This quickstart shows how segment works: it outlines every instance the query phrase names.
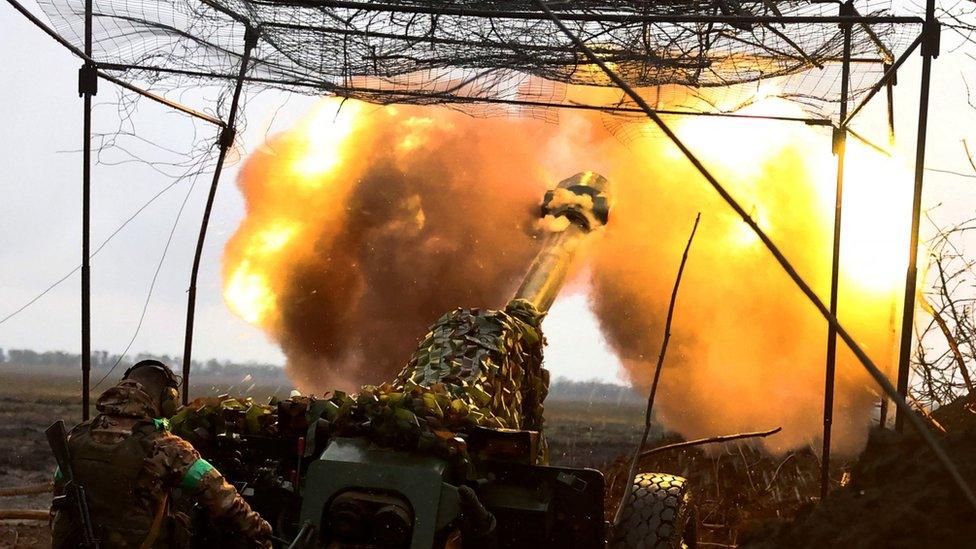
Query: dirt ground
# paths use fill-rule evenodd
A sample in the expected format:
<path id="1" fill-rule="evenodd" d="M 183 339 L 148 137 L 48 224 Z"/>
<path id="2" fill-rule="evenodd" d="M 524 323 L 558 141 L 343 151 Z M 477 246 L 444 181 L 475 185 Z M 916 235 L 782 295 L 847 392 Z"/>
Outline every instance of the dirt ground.
<path id="1" fill-rule="evenodd" d="M 744 537 L 742 547 L 751 549 L 840 547 L 857 549 L 918 548 L 976 548 L 976 524 L 973 507 L 951 481 L 948 474 L 918 435 L 906 426 L 904 434 L 900 435 L 890 430 L 878 430 L 872 433 L 866 448 L 851 471 L 850 483 L 832 492 L 820 505 L 807 505 L 791 520 L 772 522 Z M 971 487 L 976 484 L 976 412 L 967 400 L 961 399 L 932 414 L 948 433 L 937 435 L 947 452 Z"/>
<path id="2" fill-rule="evenodd" d="M 58 417 L 72 424 L 80 420 L 80 401 L 71 381 L 65 379 L 40 376 L 25 376 L 4 369 L 0 374 L 0 488 L 38 484 L 50 481 L 55 465 L 42 431 Z M 2 521 L 0 525 L 0 547 L 40 547 L 50 545 L 46 524 L 32 521 Z M 7 497 L 0 499 L 0 509 L 46 509 L 50 502 L 50 495 L 42 494 L 33 496 Z"/>

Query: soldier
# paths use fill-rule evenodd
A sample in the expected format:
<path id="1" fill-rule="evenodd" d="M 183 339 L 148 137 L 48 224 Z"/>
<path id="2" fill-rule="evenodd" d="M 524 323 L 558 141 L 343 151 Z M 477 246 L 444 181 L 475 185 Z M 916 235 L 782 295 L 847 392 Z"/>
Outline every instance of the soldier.
<path id="1" fill-rule="evenodd" d="M 68 446 L 73 473 L 77 482 L 86 488 L 95 536 L 104 548 L 127 547 L 144 549 L 188 546 L 190 542 L 186 516 L 174 510 L 174 497 L 191 498 L 218 524 L 233 531 L 256 547 L 270 548 L 271 528 L 242 498 L 214 467 L 204 460 L 188 442 L 168 432 L 166 418 L 173 415 L 179 403 L 179 380 L 162 362 L 146 360 L 131 366 L 117 385 L 104 392 L 97 401 L 98 414 L 93 420 L 78 425 L 68 434 Z M 81 528 L 71 509 L 53 508 L 52 533 L 54 548 L 77 547 Z M 55 477 L 55 495 L 59 493 L 59 470 Z"/>

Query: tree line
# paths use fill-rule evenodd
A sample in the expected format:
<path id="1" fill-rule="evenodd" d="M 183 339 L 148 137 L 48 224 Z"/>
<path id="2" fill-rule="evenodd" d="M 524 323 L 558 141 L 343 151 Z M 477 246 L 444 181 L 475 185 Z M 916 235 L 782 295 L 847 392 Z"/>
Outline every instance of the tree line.
<path id="1" fill-rule="evenodd" d="M 7 364 L 17 366 L 41 368 L 50 367 L 79 367 L 81 360 L 81 354 L 62 351 L 44 351 L 40 352 L 29 349 L 6 349 L 0 348 L 0 364 Z M 191 360 L 191 367 L 194 372 L 205 373 L 216 376 L 226 375 L 236 375 L 241 372 L 248 372 L 253 378 L 276 379 L 282 377 L 282 369 L 280 365 L 266 363 L 250 362 L 241 363 L 228 360 L 211 359 L 205 361 Z M 151 359 L 158 360 L 178 370 L 182 364 L 182 357 L 163 354 L 141 353 L 123 356 L 105 351 L 93 351 L 91 357 L 91 368 L 96 371 L 107 371 L 117 364 L 122 368 L 142 360 Z"/>
<path id="2" fill-rule="evenodd" d="M 586 381 L 575 381 L 557 377 L 550 385 L 549 399 L 555 399 L 618 402 L 639 401 L 643 399 L 631 387 L 594 380 Z M 249 374 L 252 379 L 279 382 L 285 382 L 284 370 L 280 365 L 252 362 L 241 363 L 228 360 L 211 359 L 205 361 L 191 360 L 191 368 L 194 373 L 217 377 L 225 376 L 238 378 L 243 374 Z M 40 352 L 28 349 L 0 349 L 0 364 L 36 368 L 80 368 L 81 354 L 61 351 L 46 351 Z M 116 370 L 120 372 L 130 365 L 141 360 L 152 359 L 159 360 L 179 371 L 183 357 L 145 353 L 122 356 L 104 351 L 92 351 L 92 370 L 105 372 L 119 364 Z"/>

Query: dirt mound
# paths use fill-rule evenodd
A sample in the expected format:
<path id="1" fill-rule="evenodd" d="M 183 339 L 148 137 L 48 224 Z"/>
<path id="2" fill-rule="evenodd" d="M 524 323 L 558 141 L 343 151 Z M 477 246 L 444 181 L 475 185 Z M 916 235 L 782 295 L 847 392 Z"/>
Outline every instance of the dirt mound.
<path id="1" fill-rule="evenodd" d="M 886 429 L 873 431 L 864 451 L 852 469 L 849 483 L 833 491 L 819 506 L 811 504 L 799 510 L 793 520 L 770 523 L 740 539 L 740 547 L 752 549 L 781 548 L 822 548 L 833 547 L 856 548 L 915 548 L 976 547 L 976 522 L 973 510 L 928 448 L 914 431 L 901 435 Z M 976 412 L 961 400 L 937 410 L 934 417 L 948 432 L 940 437 L 945 448 L 971 486 L 976 485 Z"/>

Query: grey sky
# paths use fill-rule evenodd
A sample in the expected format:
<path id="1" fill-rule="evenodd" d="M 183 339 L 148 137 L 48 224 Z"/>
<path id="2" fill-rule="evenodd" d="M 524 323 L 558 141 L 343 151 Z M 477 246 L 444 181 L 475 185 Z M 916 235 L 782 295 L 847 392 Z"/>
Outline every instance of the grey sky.
<path id="1" fill-rule="evenodd" d="M 4 53 L 0 94 L 0 248 L 0 319 L 79 264 L 81 100 L 76 96 L 77 60 L 6 5 L 0 8 L 0 47 Z M 182 202 L 190 189 L 188 180 L 169 189 L 93 259 L 93 348 L 121 353 L 134 332 L 153 275 Z M 234 183 L 235 165 L 226 171 L 217 198 L 199 281 L 195 356 L 282 363 L 284 357 L 265 335 L 227 311 L 220 293 L 220 256 L 226 239 L 233 233 L 243 215 L 242 200 Z M 162 267 L 144 324 L 131 350 L 178 354 L 182 351 L 185 299 L 189 267 L 209 180 L 206 174 L 193 188 Z M 553 373 L 577 379 L 618 379 L 619 364 L 607 349 L 581 294 L 560 300 L 547 321 L 548 364 Z M 960 138 L 973 136 L 973 111 L 966 106 L 960 73 L 976 66 L 948 48 L 953 41 L 947 32 L 943 56 L 936 61 L 928 166 L 971 172 L 961 152 Z M 0 347 L 80 351 L 78 273 L 12 320 L 0 325 Z M 142 164 L 96 165 L 92 197 L 92 242 L 95 247 L 125 219 L 173 180 Z M 284 129 L 307 109 L 316 99 L 268 92 L 250 98 L 247 105 L 248 130 L 238 140 L 244 152 L 252 150 L 269 129 Z M 133 118 L 138 134 L 171 148 L 184 149 L 192 142 L 193 131 L 215 133 L 213 129 L 143 100 Z M 947 222 L 971 213 L 976 202 L 975 179 L 928 173 L 926 204 L 947 203 L 938 213 Z M 919 62 L 915 58 L 900 73 L 896 96 L 899 148 L 906 159 L 913 159 Z M 103 80 L 96 101 L 95 130 L 111 132 L 120 122 L 115 106 L 117 88 Z M 203 108 L 217 90 L 202 90 L 182 97 L 187 103 Z M 881 102 L 865 115 L 878 118 Z M 106 155 L 107 162 L 122 160 L 122 154 Z M 39 14 L 36 4 L 28 3 L 29 9 Z M 160 153 L 142 150 L 152 157 Z"/>

